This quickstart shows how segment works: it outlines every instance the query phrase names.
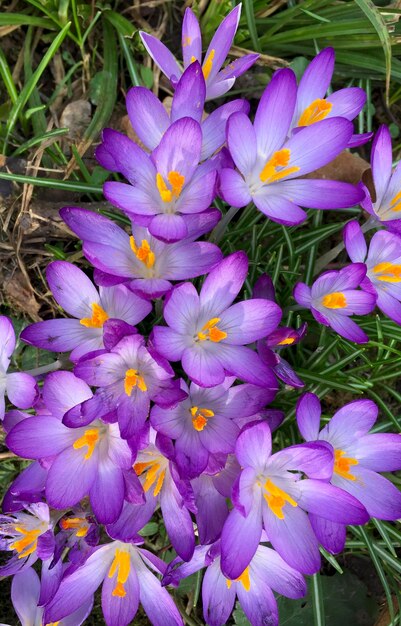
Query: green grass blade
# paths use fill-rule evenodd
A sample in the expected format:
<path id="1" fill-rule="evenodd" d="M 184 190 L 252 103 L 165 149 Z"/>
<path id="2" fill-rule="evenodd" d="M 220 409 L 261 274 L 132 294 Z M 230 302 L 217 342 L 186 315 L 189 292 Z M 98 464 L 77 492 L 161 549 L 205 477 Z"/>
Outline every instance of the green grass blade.
<path id="1" fill-rule="evenodd" d="M 69 128 L 58 128 L 44 133 L 43 135 L 35 136 L 24 143 L 15 150 L 12 154 L 13 157 L 18 156 L 22 154 L 36 145 L 49 141 L 49 140 L 69 133 Z"/>
<path id="2" fill-rule="evenodd" d="M 254 50 L 258 52 L 262 52 L 257 32 L 254 13 L 254 5 L 253 0 L 244 0 L 245 9 L 245 13 L 250 35 Z"/>
<path id="3" fill-rule="evenodd" d="M 17 183 L 28 184 L 73 192 L 84 193 L 102 194 L 102 187 L 100 186 L 83 183 L 79 181 L 62 181 L 54 179 L 41 178 L 0 172 L 0 179 L 9 180 Z"/>
<path id="4" fill-rule="evenodd" d="M 314 619 L 314 626 L 325 626 L 325 615 L 323 594 L 320 573 L 317 573 L 312 576 L 311 580 L 312 592 L 312 599 Z"/>

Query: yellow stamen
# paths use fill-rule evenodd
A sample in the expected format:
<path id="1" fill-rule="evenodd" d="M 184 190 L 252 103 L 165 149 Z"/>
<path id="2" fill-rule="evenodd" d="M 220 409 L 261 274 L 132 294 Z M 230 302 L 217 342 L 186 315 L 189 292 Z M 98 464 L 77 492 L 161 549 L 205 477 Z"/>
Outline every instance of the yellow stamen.
<path id="1" fill-rule="evenodd" d="M 65 518 L 61 519 L 60 524 L 63 530 L 72 530 L 76 531 L 75 533 L 76 537 L 81 538 L 86 536 L 89 530 L 89 526 L 85 518 Z"/>
<path id="2" fill-rule="evenodd" d="M 293 173 L 297 172 L 300 168 L 298 166 L 286 167 L 289 164 L 291 152 L 288 148 L 284 148 L 272 154 L 273 155 L 267 162 L 259 175 L 261 181 L 266 184 L 272 183 L 282 179 Z M 278 168 L 286 168 L 282 169 L 278 170 Z"/>
<path id="3" fill-rule="evenodd" d="M 163 485 L 166 472 L 165 469 L 161 471 L 161 466 L 157 459 L 150 461 L 146 462 L 142 462 L 136 463 L 133 467 L 134 471 L 138 476 L 145 472 L 146 472 L 146 477 L 142 487 L 146 493 L 156 482 L 156 484 L 153 491 L 153 495 L 156 496 L 159 494 Z"/>
<path id="4" fill-rule="evenodd" d="M 41 531 L 37 529 L 28 530 L 21 526 L 16 526 L 14 530 L 18 532 L 23 536 L 19 539 L 18 539 L 10 545 L 10 548 L 18 552 L 18 558 L 24 558 L 28 556 L 34 552 L 37 548 L 37 541 L 39 534 L 40 536 Z"/>
<path id="5" fill-rule="evenodd" d="M 90 429 L 85 430 L 84 435 L 75 441 L 73 445 L 73 449 L 80 449 L 87 446 L 87 451 L 84 457 L 85 460 L 89 460 L 94 452 L 96 445 L 99 440 L 99 430 L 96 428 Z"/>
<path id="6" fill-rule="evenodd" d="M 334 292 L 324 296 L 322 300 L 322 304 L 326 307 L 331 309 L 335 309 L 344 308 L 347 306 L 346 296 L 341 292 Z"/>
<path id="7" fill-rule="evenodd" d="M 109 319 L 108 315 L 100 305 L 96 303 L 92 303 L 91 306 L 93 312 L 91 318 L 84 318 L 80 319 L 80 324 L 86 327 L 93 328 L 102 328 L 105 322 L 105 321 Z"/>
<path id="8" fill-rule="evenodd" d="M 214 412 L 210 410 L 205 408 L 200 408 L 194 405 L 190 410 L 192 417 L 192 423 L 195 430 L 199 432 L 203 431 L 203 430 L 207 424 L 209 418 L 214 417 Z"/>
<path id="9" fill-rule="evenodd" d="M 140 248 L 137 246 L 134 237 L 130 235 L 130 246 L 136 257 L 149 269 L 153 267 L 155 262 L 155 254 L 151 249 L 149 244 L 147 240 L 142 240 Z"/>
<path id="10" fill-rule="evenodd" d="M 334 472 L 344 478 L 353 481 L 357 479 L 350 471 L 351 466 L 358 465 L 359 462 L 355 459 L 350 457 L 345 457 L 345 452 L 339 449 L 335 451 Z"/>
<path id="11" fill-rule="evenodd" d="M 294 343 L 295 339 L 296 338 L 291 337 L 287 337 L 280 341 L 277 345 L 290 345 Z"/>
<path id="12" fill-rule="evenodd" d="M 215 51 L 216 50 L 212 49 L 207 57 L 204 62 L 202 69 L 203 75 L 205 80 L 207 80 L 211 72 L 213 65 L 213 60 L 215 55 Z"/>
<path id="13" fill-rule="evenodd" d="M 129 575 L 131 565 L 129 552 L 122 550 L 116 549 L 114 559 L 109 570 L 108 577 L 111 578 L 117 573 L 117 578 L 116 585 L 112 593 L 112 596 L 122 598 L 126 596 L 126 591 L 124 587 Z"/>
<path id="14" fill-rule="evenodd" d="M 192 54 L 190 62 L 192 63 L 198 60 L 197 59 L 194 55 L 193 55 Z"/>
<path id="15" fill-rule="evenodd" d="M 227 333 L 219 329 L 217 325 L 220 321 L 221 318 L 212 318 L 202 327 L 201 331 L 197 333 L 197 336 L 200 341 L 209 340 L 213 342 L 219 342 L 227 337 Z"/>
<path id="16" fill-rule="evenodd" d="M 171 188 L 170 190 L 160 173 L 157 173 L 156 178 L 156 185 L 159 192 L 161 198 L 163 202 L 170 202 L 180 196 L 183 187 L 185 183 L 185 177 L 176 171 L 170 171 L 167 176 L 168 181 L 170 184 Z"/>
<path id="17" fill-rule="evenodd" d="M 147 391 L 147 386 L 144 379 L 142 375 L 138 373 L 138 370 L 132 369 L 127 369 L 124 382 L 124 388 L 126 395 L 130 397 L 133 389 L 136 385 L 140 391 L 145 392 Z"/>
<path id="18" fill-rule="evenodd" d="M 265 499 L 269 507 L 276 517 L 280 519 L 284 519 L 283 508 L 287 502 L 293 507 L 298 507 L 297 503 L 284 491 L 278 487 L 268 478 L 264 486 L 266 493 L 263 493 Z"/>
<path id="19" fill-rule="evenodd" d="M 328 114 L 331 111 L 333 104 L 324 99 L 316 99 L 307 107 L 305 109 L 301 115 L 298 122 L 298 126 L 308 126 L 320 121 L 324 119 Z"/>
<path id="20" fill-rule="evenodd" d="M 382 281 L 389 282 L 401 282 L 401 265 L 395 265 L 389 262 L 382 262 L 375 266 L 373 269 L 377 279 Z"/>
<path id="21" fill-rule="evenodd" d="M 250 571 L 249 566 L 248 566 L 237 579 L 234 580 L 234 582 L 241 582 L 243 586 L 246 591 L 249 591 L 251 586 L 250 577 Z M 228 589 L 230 589 L 233 581 L 229 579 L 226 579 L 226 584 Z"/>
<path id="22" fill-rule="evenodd" d="M 390 204 L 390 208 L 391 210 L 396 212 L 401 211 L 401 191 L 396 194 L 396 196 L 391 200 Z"/>

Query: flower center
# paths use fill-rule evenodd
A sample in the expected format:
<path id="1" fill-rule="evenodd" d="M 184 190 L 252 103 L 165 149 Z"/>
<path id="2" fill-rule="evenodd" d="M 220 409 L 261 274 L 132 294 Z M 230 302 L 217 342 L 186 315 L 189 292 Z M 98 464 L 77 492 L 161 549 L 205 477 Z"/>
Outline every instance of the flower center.
<path id="1" fill-rule="evenodd" d="M 331 111 L 333 104 L 324 99 L 315 99 L 309 106 L 305 108 L 299 119 L 297 126 L 308 126 L 320 121 L 324 119 L 328 114 Z"/>
<path id="2" fill-rule="evenodd" d="M 155 261 L 155 254 L 151 249 L 149 244 L 147 240 L 142 240 L 140 248 L 137 246 L 134 237 L 130 235 L 130 246 L 136 257 L 140 261 L 149 269 L 153 268 Z"/>
<path id="3" fill-rule="evenodd" d="M 401 282 L 401 265 L 395 265 L 389 262 L 382 262 L 377 265 L 373 268 L 373 272 L 376 274 L 376 278 L 381 281 L 392 282 Z"/>
<path id="4" fill-rule="evenodd" d="M 99 440 L 99 428 L 93 428 L 85 430 L 84 435 L 75 441 L 72 447 L 77 450 L 87 446 L 87 451 L 83 458 L 88 461 L 92 456 L 97 444 Z"/>
<path id="5" fill-rule="evenodd" d="M 322 300 L 322 304 L 327 308 L 334 309 L 345 308 L 347 305 L 346 296 L 341 292 L 334 292 L 324 296 Z"/>
<path id="6" fill-rule="evenodd" d="M 133 388 L 137 386 L 141 392 L 147 392 L 147 386 L 145 382 L 144 377 L 135 369 L 127 369 L 124 382 L 124 389 L 126 394 L 130 397 L 132 392 Z"/>
<path id="7" fill-rule="evenodd" d="M 227 333 L 219 329 L 217 325 L 220 321 L 221 318 L 216 317 L 211 319 L 202 327 L 201 331 L 197 333 L 198 340 L 202 341 L 209 340 L 213 342 L 219 342 L 227 337 Z"/>
<path id="8" fill-rule="evenodd" d="M 91 303 L 92 313 L 92 317 L 88 318 L 84 318 L 80 319 L 80 324 L 86 327 L 93 328 L 102 328 L 105 322 L 109 317 L 108 315 L 100 305 L 96 303 Z"/>
<path id="9" fill-rule="evenodd" d="M 194 405 L 190 410 L 192 417 L 192 423 L 195 430 L 199 432 L 203 431 L 203 430 L 207 424 L 209 418 L 214 417 L 214 412 L 206 408 L 200 408 Z"/>
<path id="10" fill-rule="evenodd" d="M 391 210 L 396 212 L 401 211 L 401 192 L 400 190 L 393 198 L 390 203 L 390 208 Z"/>
<path id="11" fill-rule="evenodd" d="M 163 202 L 170 202 L 174 199 L 177 199 L 180 195 L 185 182 L 185 177 L 176 171 L 170 171 L 167 176 L 168 183 L 170 184 L 170 188 L 168 187 L 161 174 L 157 172 L 156 179 L 156 185 L 159 192 L 161 198 Z"/>
<path id="12" fill-rule="evenodd" d="M 345 457 L 345 452 L 339 449 L 335 451 L 334 472 L 344 478 L 350 480 L 356 480 L 356 478 L 350 471 L 351 466 L 359 465 L 356 459 L 349 457 Z"/>
<path id="13" fill-rule="evenodd" d="M 154 485 L 153 495 L 156 496 L 160 493 L 164 480 L 166 472 L 165 466 L 162 470 L 162 462 L 160 458 L 155 458 L 149 461 L 135 463 L 133 467 L 135 473 L 139 476 L 146 473 L 145 482 L 144 480 L 143 487 L 144 491 L 146 492 Z"/>
<path id="14" fill-rule="evenodd" d="M 76 537 L 81 538 L 86 536 L 88 532 L 89 528 L 89 524 L 87 522 L 85 518 L 76 517 L 76 518 L 71 517 L 69 518 L 61 518 L 60 525 L 63 530 L 74 530 Z"/>
<path id="15" fill-rule="evenodd" d="M 34 552 L 37 548 L 37 543 L 38 537 L 41 533 L 41 529 L 33 529 L 29 530 L 22 526 L 15 526 L 15 531 L 22 535 L 22 537 L 11 544 L 10 548 L 18 552 L 18 559 L 24 558 L 28 556 Z"/>
<path id="16" fill-rule="evenodd" d="M 268 184 L 276 182 L 299 170 L 298 166 L 287 167 L 290 160 L 291 151 L 287 148 L 280 149 L 282 150 L 274 152 L 271 158 L 266 163 L 259 175 L 261 182 Z"/>
<path id="17" fill-rule="evenodd" d="M 233 582 L 241 582 L 245 590 L 249 592 L 251 584 L 250 581 L 250 570 L 249 565 L 236 580 L 235 578 Z M 229 579 L 226 579 L 226 583 L 228 590 L 231 587 L 233 580 Z"/>
<path id="18" fill-rule="evenodd" d="M 111 578 L 117 573 L 116 585 L 111 596 L 123 598 L 126 596 L 126 591 L 124 587 L 129 575 L 131 566 L 130 561 L 130 556 L 129 552 L 122 550 L 116 549 L 114 559 L 109 570 L 108 577 Z"/>
<path id="19" fill-rule="evenodd" d="M 204 62 L 202 69 L 203 75 L 205 80 L 207 80 L 211 72 L 213 65 L 213 60 L 215 55 L 215 51 L 216 50 L 212 49 L 207 57 Z"/>
<path id="20" fill-rule="evenodd" d="M 286 503 L 290 504 L 293 507 L 298 507 L 297 503 L 284 491 L 278 487 L 269 479 L 267 479 L 264 486 L 264 491 L 263 495 L 270 509 L 276 517 L 280 519 L 284 519 L 284 514 L 283 510 L 282 510 Z"/>

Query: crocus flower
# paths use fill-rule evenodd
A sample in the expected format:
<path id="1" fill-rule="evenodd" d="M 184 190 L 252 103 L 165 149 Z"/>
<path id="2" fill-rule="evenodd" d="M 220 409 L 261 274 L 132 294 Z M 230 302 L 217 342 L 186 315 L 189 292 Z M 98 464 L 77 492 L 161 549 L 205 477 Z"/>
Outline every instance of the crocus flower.
<path id="1" fill-rule="evenodd" d="M 38 558 L 47 559 L 53 554 L 55 543 L 49 509 L 45 503 L 35 503 L 27 506 L 25 511 L 16 512 L 11 515 L 0 515 L 0 549 L 14 553 L 11 558 L 5 565 L 0 566 L 0 576 L 6 576 L 16 574 L 33 565 Z"/>
<path id="2" fill-rule="evenodd" d="M 241 3 L 226 16 L 219 26 L 210 43 L 203 61 L 202 68 L 203 75 L 206 82 L 206 99 L 210 100 L 223 95 L 232 87 L 237 77 L 241 75 L 255 63 L 259 56 L 258 54 L 249 54 L 228 64 L 225 68 L 221 69 L 233 42 L 240 18 Z M 199 22 L 191 9 L 187 8 L 185 12 L 182 28 L 182 51 L 184 70 L 195 61 L 202 63 L 202 42 Z M 144 32 L 140 32 L 141 39 L 146 49 L 153 60 L 175 87 L 183 71 L 175 58 L 168 48 L 155 37 Z"/>
<path id="3" fill-rule="evenodd" d="M 55 408 L 52 414 L 32 416 L 19 422 L 8 434 L 6 440 L 9 448 L 21 457 L 31 459 L 45 459 L 50 465 L 46 479 L 45 491 L 47 500 L 52 507 L 60 509 L 71 507 L 79 503 L 82 498 L 89 495 L 92 508 L 99 522 L 110 523 L 116 519 L 121 511 L 125 495 L 124 470 L 131 468 L 132 454 L 127 442 L 121 439 L 118 424 L 106 424 L 98 418 L 81 428 L 69 428 L 62 423 L 61 404 L 60 399 L 63 398 L 65 410 L 88 399 L 93 394 L 85 382 L 77 378 L 70 372 L 59 371 L 47 376 L 44 393 L 49 409 Z"/>
<path id="4" fill-rule="evenodd" d="M 111 321 L 116 321 L 119 326 L 130 325 L 133 333 L 133 326 L 143 320 L 152 309 L 151 303 L 139 297 L 130 291 L 123 285 L 105 288 L 100 287 L 100 293 L 82 270 L 70 263 L 63 261 L 54 261 L 48 265 L 46 272 L 47 280 L 56 302 L 68 313 L 78 319 L 66 319 L 62 318 L 38 322 L 27 327 L 21 334 L 21 338 L 26 342 L 37 347 L 56 352 L 67 352 L 71 350 L 70 360 L 76 361 L 87 353 L 105 347 L 105 333 Z"/>
<path id="5" fill-rule="evenodd" d="M 78 568 L 66 573 L 55 596 L 45 609 L 44 620 L 46 624 L 60 620 L 69 615 L 85 602 L 89 602 L 96 590 L 102 583 L 102 608 L 106 626 L 126 626 L 135 618 L 140 602 L 153 626 L 182 626 L 182 619 L 170 595 L 149 568 L 163 574 L 166 569 L 165 563 L 149 552 L 132 544 L 114 541 L 94 550 L 85 563 Z"/>
<path id="6" fill-rule="evenodd" d="M 366 102 L 366 93 L 360 87 L 348 87 L 333 92 L 326 97 L 327 90 L 329 89 L 334 70 L 335 52 L 333 48 L 325 48 L 313 59 L 306 69 L 300 81 L 298 88 L 296 105 L 291 127 L 296 129 L 314 124 L 327 118 L 336 117 L 342 117 L 351 121 L 359 114 Z M 372 132 L 358 135 L 352 135 L 347 147 L 355 147 L 367 142 L 372 136 Z"/>
<path id="7" fill-rule="evenodd" d="M 125 282 L 129 289 L 141 297 L 156 298 L 165 294 L 172 286 L 170 280 L 185 280 L 207 273 L 221 259 L 222 255 L 218 247 L 208 242 L 196 242 L 191 240 L 212 229 L 220 217 L 218 210 L 211 210 L 199 215 L 191 216 L 188 221 L 197 221 L 192 226 L 191 238 L 172 244 L 166 244 L 152 236 L 147 228 L 132 223 L 130 236 L 113 221 L 91 211 L 78 208 L 65 208 L 60 211 L 61 216 L 68 225 L 83 241 L 83 252 L 92 265 L 107 276 L 100 284 L 107 284 L 110 275 L 114 282 Z"/>
<path id="8" fill-rule="evenodd" d="M 357 289 L 365 278 L 366 274 L 366 266 L 362 263 L 354 263 L 337 271 L 331 271 L 323 273 L 310 287 L 303 283 L 297 283 L 294 290 L 294 298 L 299 305 L 310 309 L 316 320 L 320 323 L 330 327 L 343 337 L 356 343 L 365 343 L 370 340 L 365 333 L 349 316 L 354 315 L 366 315 L 374 309 L 376 302 L 376 295 Z"/>
<path id="9" fill-rule="evenodd" d="M 3 419 L 5 411 L 5 394 L 11 403 L 20 408 L 26 409 L 32 407 L 38 396 L 38 390 L 35 379 L 29 374 L 22 372 L 7 373 L 10 362 L 16 343 L 14 330 L 10 319 L 4 316 L 0 316 L 0 420 Z"/>
<path id="10" fill-rule="evenodd" d="M 174 372 L 167 361 L 159 356 L 152 348 L 146 348 L 144 338 L 140 335 L 130 335 L 125 337 L 108 353 L 101 352 L 80 361 L 75 368 L 75 373 L 89 384 L 101 388 L 95 396 L 82 407 L 82 419 L 79 415 L 79 424 L 92 419 L 94 415 L 101 416 L 116 410 L 122 436 L 127 439 L 133 437 L 141 431 L 149 414 L 151 400 L 167 408 L 187 396 L 185 392 L 180 389 L 178 381 L 172 381 Z"/>
<path id="11" fill-rule="evenodd" d="M 193 494 L 188 482 L 180 477 L 173 462 L 173 450 L 169 441 L 151 430 L 149 444 L 137 454 L 133 468 L 134 474 L 139 477 L 145 496 L 144 504 L 126 502 L 118 520 L 107 527 L 107 531 L 113 538 L 125 541 L 134 541 L 137 534 L 152 516 L 159 503 L 167 533 L 177 553 L 185 560 L 189 560 L 192 556 L 195 546 L 194 530 L 190 512 L 196 510 L 193 500 Z"/>
<path id="12" fill-rule="evenodd" d="M 256 552 L 264 528 L 273 547 L 288 564 L 302 573 L 311 574 L 320 569 L 320 556 L 318 542 L 313 532 L 307 513 L 312 512 L 332 521 L 343 523 L 363 524 L 370 518 L 360 502 L 341 489 L 325 482 L 332 472 L 333 464 L 333 452 L 327 445 L 318 442 L 291 446 L 271 455 L 271 435 L 269 427 L 265 422 L 257 422 L 244 428 L 237 440 L 236 456 L 243 469 L 233 489 L 233 501 L 235 508 L 231 511 L 223 528 L 221 539 L 222 553 L 222 569 L 225 575 L 233 579 L 241 575 Z M 304 472 L 309 478 L 301 479 Z"/>
<path id="13" fill-rule="evenodd" d="M 165 133 L 156 149 L 149 155 L 130 139 L 119 132 L 109 129 L 103 131 L 103 145 L 97 153 L 99 162 L 107 169 L 123 174 L 130 184 L 111 181 L 106 182 L 104 186 L 104 195 L 110 202 L 124 211 L 137 223 L 148 227 L 151 234 L 160 240 L 170 243 L 186 238 L 188 234 L 187 215 L 198 214 L 208 209 L 215 195 L 216 169 L 217 165 L 210 160 L 200 165 L 202 142 L 202 131 L 199 123 L 190 117 L 184 117 L 172 123 Z"/>
<path id="14" fill-rule="evenodd" d="M 377 296 L 376 304 L 385 314 L 397 323 L 401 325 L 401 239 L 398 235 L 382 230 L 373 235 L 368 250 L 361 227 L 355 220 L 347 224 L 344 230 L 344 241 L 349 256 L 354 263 L 365 263 L 367 268 L 366 278 L 361 282 L 361 288 Z"/>
<path id="15" fill-rule="evenodd" d="M 11 597 L 14 608 L 17 614 L 22 626 L 43 626 L 43 621 L 44 607 L 39 605 L 41 589 L 41 584 L 38 575 L 31 566 L 13 578 L 11 589 Z M 87 600 L 71 614 L 68 615 L 58 622 L 58 626 L 79 626 L 84 622 L 91 612 L 93 605 L 93 599 L 92 597 Z"/>
<path id="16" fill-rule="evenodd" d="M 277 389 L 277 383 L 271 369 L 263 363 L 255 352 L 245 346 L 270 333 L 277 327 L 281 317 L 281 310 L 275 303 L 260 299 L 253 299 L 232 304 L 241 289 L 247 275 L 248 261 L 245 252 L 236 252 L 227 257 L 212 270 L 204 282 L 199 295 L 192 284 L 184 283 L 174 288 L 170 293 L 164 307 L 164 318 L 168 327 L 155 326 L 153 330 L 153 341 L 157 351 L 171 361 L 181 360 L 183 369 L 194 382 L 203 387 L 212 387 L 223 383 L 226 374 L 233 375 L 247 382 L 272 389 Z"/>
<path id="17" fill-rule="evenodd" d="M 248 384 L 232 386 L 235 381 L 235 377 L 229 377 L 222 384 L 209 388 L 203 388 L 194 383 L 188 387 L 185 382 L 181 380 L 181 387 L 186 393 L 185 399 L 175 406 L 167 409 L 154 406 L 151 412 L 151 422 L 153 427 L 167 437 L 175 440 L 176 462 L 182 474 L 192 478 L 199 476 L 206 468 L 211 454 L 227 453 L 233 453 L 239 429 L 233 420 L 238 417 L 247 417 L 253 415 L 274 399 L 275 391 Z"/>
<path id="18" fill-rule="evenodd" d="M 218 543 L 213 545 L 197 546 L 195 553 L 190 562 L 180 564 L 178 559 L 171 563 L 163 579 L 164 584 L 177 584 L 182 579 L 205 567 L 207 568 L 203 579 L 202 588 L 203 611 L 205 623 L 211 626 L 220 626 L 228 622 L 237 598 L 249 622 L 254 626 L 262 626 L 266 624 L 277 626 L 279 622 L 277 602 L 274 596 L 273 591 L 293 599 L 303 598 L 307 590 L 306 583 L 302 575 L 283 560 L 278 553 L 271 549 L 262 545 L 258 546 L 249 564 L 239 576 L 233 579 L 227 578 L 221 568 L 220 547 Z"/>
<path id="19" fill-rule="evenodd" d="M 361 203 L 362 208 L 366 211 L 386 229 L 401 234 L 401 228 L 400 213 L 401 207 L 401 165 L 399 164 L 392 173 L 392 153 L 391 136 L 387 126 L 382 125 L 377 132 L 372 145 L 371 158 L 371 164 L 374 187 L 374 196 L 367 188 L 363 183 L 359 183 L 365 194 L 365 198 Z"/>
<path id="20" fill-rule="evenodd" d="M 185 70 L 177 84 L 172 101 L 170 114 L 152 91 L 143 87 L 134 87 L 129 90 L 126 100 L 127 109 L 132 127 L 143 144 L 150 150 L 154 150 L 160 142 L 164 133 L 174 121 L 187 116 L 193 118 L 201 125 L 202 137 L 201 161 L 208 159 L 225 144 L 226 136 L 225 132 L 227 120 L 232 113 L 240 111 L 247 114 L 249 110 L 249 104 L 246 100 L 240 99 L 233 100 L 218 107 L 203 120 L 206 86 L 199 62 L 194 62 Z"/>
<path id="21" fill-rule="evenodd" d="M 336 117 L 304 127 L 287 139 L 295 109 L 297 93 L 295 73 L 289 69 L 282 69 L 275 73 L 260 100 L 253 125 L 244 113 L 234 113 L 229 119 L 227 125 L 227 142 L 230 153 L 238 171 L 224 167 L 220 173 L 220 192 L 224 200 L 235 207 L 243 207 L 252 201 L 261 212 L 274 221 L 287 225 L 299 224 L 307 218 L 306 212 L 301 207 L 324 209 L 336 209 L 355 205 L 364 198 L 360 189 L 347 183 L 329 180 L 300 178 L 329 163 L 347 146 L 353 131 L 352 123 L 344 118 Z"/>
<path id="22" fill-rule="evenodd" d="M 316 440 L 326 442 L 333 447 L 335 460 L 331 479 L 331 483 L 352 495 L 363 504 L 370 516 L 380 519 L 393 520 L 401 518 L 401 492 L 388 480 L 378 473 L 396 471 L 401 468 L 401 438 L 399 434 L 385 433 L 369 434 L 370 430 L 376 421 L 379 409 L 373 401 L 364 399 L 351 402 L 339 409 L 320 432 L 321 403 L 315 394 L 305 393 L 298 401 L 296 414 L 298 426 L 302 436 L 308 441 Z M 338 521 L 322 519 L 317 510 L 310 517 L 314 530 L 322 544 L 331 552 L 336 553 L 343 549 L 345 542 L 345 526 Z"/>

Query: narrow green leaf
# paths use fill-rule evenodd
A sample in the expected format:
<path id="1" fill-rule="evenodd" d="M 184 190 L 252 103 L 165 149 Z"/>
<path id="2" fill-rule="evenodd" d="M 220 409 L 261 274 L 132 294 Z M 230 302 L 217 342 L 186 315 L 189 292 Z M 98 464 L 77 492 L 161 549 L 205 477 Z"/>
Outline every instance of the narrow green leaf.
<path id="1" fill-rule="evenodd" d="M 322 587 L 320 573 L 317 573 L 312 576 L 311 582 L 314 623 L 315 626 L 325 626 L 325 618 L 324 603 Z"/>
<path id="2" fill-rule="evenodd" d="M 254 50 L 258 52 L 262 52 L 257 32 L 254 13 L 254 4 L 253 0 L 244 0 L 246 18 Z"/>
<path id="3" fill-rule="evenodd" d="M 9 180 L 19 183 L 26 184 L 32 184 L 32 185 L 81 193 L 85 193 L 102 194 L 102 187 L 76 181 L 63 181 L 52 179 L 34 177 L 0 172 L 0 179 Z"/>

